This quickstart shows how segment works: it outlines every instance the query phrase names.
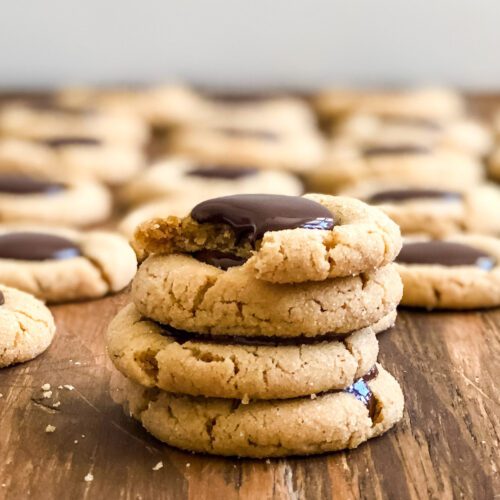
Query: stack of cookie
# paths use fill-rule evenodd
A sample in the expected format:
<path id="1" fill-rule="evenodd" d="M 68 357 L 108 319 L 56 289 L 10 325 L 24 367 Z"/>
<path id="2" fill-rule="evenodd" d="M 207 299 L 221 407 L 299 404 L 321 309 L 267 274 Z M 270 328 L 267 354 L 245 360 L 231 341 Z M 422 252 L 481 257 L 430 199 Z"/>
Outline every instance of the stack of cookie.
<path id="1" fill-rule="evenodd" d="M 259 457 L 318 453 L 354 447 L 390 429 L 402 416 L 403 396 L 397 381 L 377 363 L 378 351 L 377 333 L 393 325 L 402 292 L 401 280 L 393 262 L 402 245 L 398 227 L 382 212 L 355 199 L 322 195 L 290 196 L 268 195 L 238 195 L 206 200 L 193 208 L 189 217 L 154 219 L 139 226 L 134 243 L 139 254 L 146 256 L 132 285 L 133 302 L 120 312 L 109 327 L 107 339 L 108 355 L 121 373 L 114 384 L 114 397 L 150 432 L 164 442 L 183 449 L 214 454 Z"/>

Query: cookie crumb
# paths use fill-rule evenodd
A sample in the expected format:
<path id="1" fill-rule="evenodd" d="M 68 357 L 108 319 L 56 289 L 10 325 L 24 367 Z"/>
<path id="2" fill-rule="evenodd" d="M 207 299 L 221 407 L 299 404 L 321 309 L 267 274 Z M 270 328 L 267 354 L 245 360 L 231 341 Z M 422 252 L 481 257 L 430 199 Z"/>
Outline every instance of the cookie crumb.
<path id="1" fill-rule="evenodd" d="M 74 444 L 78 444 L 78 440 L 74 440 Z"/>
<path id="2" fill-rule="evenodd" d="M 65 384 L 64 386 L 63 384 L 63 388 L 64 388 L 70 391 L 72 391 L 76 388 L 74 386 L 69 384 Z"/>
<path id="3" fill-rule="evenodd" d="M 271 463 L 270 459 L 268 459 L 270 458 L 266 459 L 265 463 L 268 465 L 272 464 Z"/>
<path id="4" fill-rule="evenodd" d="M 59 384 L 58 389 L 63 389 L 63 387 L 64 386 L 60 385 Z"/>
<path id="5" fill-rule="evenodd" d="M 1 394 L 0 392 L 0 398 L 4 397 L 3 396 L 2 392 Z"/>
<path id="6" fill-rule="evenodd" d="M 311 394 L 310 397 L 311 400 L 313 400 L 317 398 L 317 395 L 315 394 Z"/>
<path id="7" fill-rule="evenodd" d="M 52 406 L 54 408 L 58 408 L 61 404 L 61 402 L 59 401 L 55 402 L 54 402 Z"/>
<path id="8" fill-rule="evenodd" d="M 192 465 L 190 463 L 186 463 L 186 468 L 188 468 Z"/>
<path id="9" fill-rule="evenodd" d="M 49 391 L 51 389 L 51 385 L 49 383 L 45 383 L 41 386 L 41 390 L 44 391 Z"/>
<path id="10" fill-rule="evenodd" d="M 94 478 L 93 474 L 89 472 L 84 478 L 84 481 L 87 482 L 92 482 Z"/>
<path id="11" fill-rule="evenodd" d="M 52 392 L 51 390 L 47 390 L 42 393 L 42 395 L 44 399 L 48 399 L 52 397 Z"/>
<path id="12" fill-rule="evenodd" d="M 85 435 L 83 434 L 80 436 L 83 438 L 85 438 Z"/>
<path id="13" fill-rule="evenodd" d="M 161 470 L 159 469 L 163 468 L 163 462 L 161 461 L 157 463 L 152 469 L 154 471 Z"/>
<path id="14" fill-rule="evenodd" d="M 56 429 L 56 427 L 49 424 L 49 425 L 46 426 L 45 431 L 47 433 L 53 433 Z"/>
<path id="15" fill-rule="evenodd" d="M 241 400 L 241 402 L 244 406 L 245 405 L 249 404 L 250 400 L 250 399 L 246 393 Z"/>

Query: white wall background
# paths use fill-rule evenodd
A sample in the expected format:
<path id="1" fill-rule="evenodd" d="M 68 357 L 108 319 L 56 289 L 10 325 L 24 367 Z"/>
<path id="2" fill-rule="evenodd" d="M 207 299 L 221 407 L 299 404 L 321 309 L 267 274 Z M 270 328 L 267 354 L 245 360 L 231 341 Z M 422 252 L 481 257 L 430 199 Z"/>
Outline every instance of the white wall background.
<path id="1" fill-rule="evenodd" d="M 434 82 L 455 84 L 470 89 L 500 89 L 500 0 L 157 0 L 0 0 L 0 87 L 43 87 L 68 83 L 134 83 L 165 80 L 185 80 L 212 86 L 256 88 L 283 86 L 306 89 L 330 83 L 391 84 Z"/>

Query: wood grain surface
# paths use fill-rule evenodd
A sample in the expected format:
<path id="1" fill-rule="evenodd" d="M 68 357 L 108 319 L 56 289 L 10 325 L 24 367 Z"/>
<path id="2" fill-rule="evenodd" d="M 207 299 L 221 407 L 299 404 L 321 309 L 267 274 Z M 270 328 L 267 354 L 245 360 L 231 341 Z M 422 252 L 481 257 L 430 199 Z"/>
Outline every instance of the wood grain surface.
<path id="1" fill-rule="evenodd" d="M 432 313 L 401 310 L 395 328 L 380 335 L 381 362 L 400 382 L 407 399 L 403 421 L 387 434 L 362 445 L 355 450 L 314 457 L 263 461 L 219 458 L 186 453 L 170 448 L 151 437 L 114 404 L 109 395 L 109 380 L 113 370 L 104 350 L 104 332 L 113 315 L 129 301 L 127 292 L 99 300 L 51 307 L 59 329 L 55 341 L 46 353 L 33 361 L 0 371 L 0 499 L 237 499 L 297 498 L 310 499 L 446 499 L 450 498 L 491 499 L 500 495 L 499 466 L 499 446 L 500 310 L 464 313 Z M 51 383 L 52 397 L 43 398 L 41 385 Z M 44 432 L 48 424 L 56 427 L 53 433 Z M 156 471 L 152 468 L 160 462 L 164 466 Z"/>

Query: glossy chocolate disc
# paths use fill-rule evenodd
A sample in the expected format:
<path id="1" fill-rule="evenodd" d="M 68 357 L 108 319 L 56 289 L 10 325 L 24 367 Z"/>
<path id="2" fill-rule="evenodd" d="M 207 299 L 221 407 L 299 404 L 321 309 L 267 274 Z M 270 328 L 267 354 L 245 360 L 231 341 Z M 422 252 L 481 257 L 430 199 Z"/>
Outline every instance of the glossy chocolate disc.
<path id="1" fill-rule="evenodd" d="M 194 168 L 186 173 L 187 176 L 192 176 L 204 178 L 215 179 L 235 180 L 236 179 L 247 177 L 255 175 L 258 171 L 256 168 L 232 166 L 208 166 L 204 167 Z"/>
<path id="2" fill-rule="evenodd" d="M 237 138 L 238 137 L 242 138 L 246 137 L 265 140 L 270 141 L 277 140 L 279 136 L 275 133 L 263 130 L 250 130 L 234 128 L 219 128 L 218 131 L 223 134 L 228 136 Z"/>
<path id="3" fill-rule="evenodd" d="M 34 261 L 55 260 L 62 260 L 81 256 L 81 250 L 75 242 L 62 237 L 47 233 L 25 232 L 14 232 L 0 235 L 0 259 L 8 259 Z"/>
<path id="4" fill-rule="evenodd" d="M 367 148 L 363 150 L 363 155 L 369 157 L 374 156 L 397 155 L 421 155 L 430 153 L 429 149 L 421 146 L 407 145 L 400 145 L 398 146 L 384 146 Z"/>
<path id="5" fill-rule="evenodd" d="M 191 215 L 194 220 L 200 223 L 224 223 L 229 225 L 238 237 L 247 236 L 253 242 L 261 238 L 265 232 L 299 228 L 328 230 L 334 227 L 335 223 L 333 214 L 321 204 L 303 197 L 276 195 L 251 194 L 228 196 L 207 200 L 199 204 L 192 210 Z"/>
<path id="6" fill-rule="evenodd" d="M 41 141 L 45 145 L 54 149 L 61 148 L 68 146 L 74 146 L 93 147 L 101 145 L 101 141 L 95 138 L 88 137 L 72 136 L 68 136 L 66 137 L 56 137 L 48 139 Z"/>
<path id="7" fill-rule="evenodd" d="M 20 195 L 29 194 L 52 194 L 60 192 L 66 189 L 65 185 L 61 183 L 40 180 L 24 176 L 4 174 L 0 176 L 0 193 L 16 194 Z"/>
<path id="8" fill-rule="evenodd" d="M 428 189 L 402 189 L 398 190 L 387 190 L 378 192 L 370 196 L 370 197 L 367 201 L 374 204 L 376 203 L 397 202 L 412 200 L 429 199 L 448 202 L 451 201 L 460 201 L 462 197 L 461 193 L 456 192 Z"/>
<path id="9" fill-rule="evenodd" d="M 488 271 L 492 269 L 496 266 L 496 259 L 487 253 L 477 248 L 459 243 L 444 241 L 430 241 L 426 242 L 405 243 L 396 261 L 400 263 L 411 264 L 420 264 L 450 266 L 475 266 Z"/>

